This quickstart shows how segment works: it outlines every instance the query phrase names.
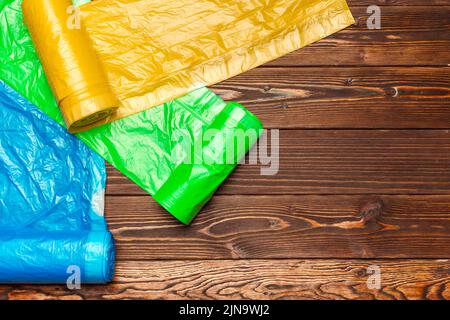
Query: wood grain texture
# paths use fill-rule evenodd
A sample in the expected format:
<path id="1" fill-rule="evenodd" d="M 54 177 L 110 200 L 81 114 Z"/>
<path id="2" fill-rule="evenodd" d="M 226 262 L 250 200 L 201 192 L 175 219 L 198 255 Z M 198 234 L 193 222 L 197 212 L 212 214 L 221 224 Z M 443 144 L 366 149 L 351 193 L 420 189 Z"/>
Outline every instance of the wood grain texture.
<path id="1" fill-rule="evenodd" d="M 323 40 L 271 62 L 267 66 L 351 66 L 359 65 L 372 66 L 448 66 L 450 62 L 450 6 L 423 6 L 419 7 L 411 6 L 396 7 L 388 6 L 381 9 L 381 30 L 369 30 L 366 23 L 367 19 L 366 7 L 350 7 L 355 17 L 356 24 Z"/>
<path id="2" fill-rule="evenodd" d="M 189 227 L 182 226 L 149 197 L 108 197 L 106 209 L 108 223 L 117 241 L 117 254 L 120 261 L 148 259 L 242 259 L 271 258 L 278 259 L 299 258 L 450 258 L 450 196 L 396 196 L 380 195 L 358 196 L 329 195 L 325 196 L 309 195 L 297 196 L 216 196 Z"/>
<path id="3" fill-rule="evenodd" d="M 107 286 L 85 286 L 79 291 L 68 291 L 64 286 L 0 286 L 0 297 L 14 299 L 196 299 L 368 299 L 450 299 L 450 277 L 449 260 L 352 260 L 346 261 L 332 260 L 249 260 L 247 261 L 165 261 L 143 262 L 130 261 L 118 263 L 115 282 Z M 370 269 L 376 267 L 381 271 L 381 289 L 373 289 Z"/>
<path id="4" fill-rule="evenodd" d="M 409 67 L 405 68 L 382 67 L 336 68 L 302 67 L 298 68 L 259 68 L 233 78 L 211 88 L 226 100 L 238 101 L 260 118 L 266 128 L 292 129 L 309 128 L 325 129 L 336 128 L 390 128 L 394 129 L 417 128 L 450 128 L 450 67 L 436 68 Z"/>
<path id="5" fill-rule="evenodd" d="M 450 194 L 450 132 L 446 130 L 284 130 L 280 131 L 279 172 L 272 176 L 262 176 L 260 165 L 240 165 L 219 190 L 219 194 L 365 194 L 377 193 L 392 194 Z M 117 171 L 108 166 L 108 195 L 145 195 L 146 193 Z"/>

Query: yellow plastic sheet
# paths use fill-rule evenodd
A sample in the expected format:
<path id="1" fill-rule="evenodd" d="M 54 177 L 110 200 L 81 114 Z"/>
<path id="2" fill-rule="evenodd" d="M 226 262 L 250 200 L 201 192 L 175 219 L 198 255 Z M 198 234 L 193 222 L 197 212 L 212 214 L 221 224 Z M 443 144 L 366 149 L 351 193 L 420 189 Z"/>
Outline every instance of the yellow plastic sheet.
<path id="1" fill-rule="evenodd" d="M 345 0 L 134 0 L 98 0 L 80 7 L 80 29 L 71 29 L 71 22 L 78 14 L 69 8 L 72 0 L 24 0 L 23 7 L 24 19 L 28 26 L 47 75 L 71 132 L 82 131 L 150 108 L 179 97 L 202 86 L 214 84 L 272 60 L 323 38 L 352 24 L 354 20 Z"/>

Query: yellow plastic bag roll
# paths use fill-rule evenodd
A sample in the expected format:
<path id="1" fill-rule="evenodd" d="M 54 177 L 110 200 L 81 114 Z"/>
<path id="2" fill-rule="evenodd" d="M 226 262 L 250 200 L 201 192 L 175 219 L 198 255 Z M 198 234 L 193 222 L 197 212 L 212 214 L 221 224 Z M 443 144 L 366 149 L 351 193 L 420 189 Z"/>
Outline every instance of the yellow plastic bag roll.
<path id="1" fill-rule="evenodd" d="M 24 20 L 28 25 L 33 26 L 30 30 L 36 48 L 65 119 L 67 125 L 70 131 L 76 131 L 86 126 L 94 124 L 114 113 L 119 106 L 119 102 L 111 88 L 105 71 L 84 29 L 80 26 L 78 21 L 69 19 L 75 12 L 71 0 L 43 1 L 25 0 L 24 5 L 27 9 L 24 13 Z"/>
<path id="2" fill-rule="evenodd" d="M 69 18 L 67 12 L 70 0 L 24 0 L 23 12 L 37 50 L 44 63 L 45 70 L 58 98 L 62 99 L 59 92 L 79 92 L 79 80 L 86 81 L 85 87 L 93 88 L 89 85 L 99 80 L 101 68 L 105 71 L 108 83 L 119 102 L 119 109 L 104 119 L 77 129 L 83 130 L 148 109 L 179 97 L 200 87 L 214 84 L 258 66 L 321 39 L 354 23 L 354 20 L 345 0 L 116 0 L 97 0 L 81 6 L 79 15 L 82 28 L 79 38 L 62 26 Z M 107 87 L 102 80 L 98 90 L 103 93 Z M 77 63 L 80 71 L 75 78 L 72 74 Z M 60 100 L 65 118 L 70 118 Z M 94 106 L 104 105 L 102 101 Z M 70 86 L 76 84 L 76 89 Z"/>

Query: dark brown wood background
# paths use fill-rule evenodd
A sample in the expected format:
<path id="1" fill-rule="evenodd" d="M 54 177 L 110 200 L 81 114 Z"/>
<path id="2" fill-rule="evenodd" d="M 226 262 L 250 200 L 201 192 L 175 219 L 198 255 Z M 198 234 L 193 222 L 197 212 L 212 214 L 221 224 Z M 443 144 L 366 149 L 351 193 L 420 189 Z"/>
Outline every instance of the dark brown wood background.
<path id="1" fill-rule="evenodd" d="M 326 299 L 450 299 L 450 157 L 450 0 L 348 0 L 357 21 L 356 25 L 306 48 L 213 87 L 215 91 L 226 99 L 239 101 L 260 117 L 266 128 L 280 128 L 280 173 L 275 176 L 260 176 L 258 166 L 241 165 L 190 227 L 183 227 L 133 183 L 109 166 L 106 212 L 109 224 L 117 240 L 117 275 L 113 284 L 105 286 L 84 286 L 81 291 L 69 291 L 63 286 L 0 286 L 0 298 L 120 299 L 125 298 L 172 299 L 198 298 L 209 299 L 280 299 L 291 298 Z M 366 26 L 366 7 L 375 3 L 382 7 L 382 30 L 368 30 Z M 372 265 L 381 267 L 381 290 L 367 288 L 367 268 Z"/>

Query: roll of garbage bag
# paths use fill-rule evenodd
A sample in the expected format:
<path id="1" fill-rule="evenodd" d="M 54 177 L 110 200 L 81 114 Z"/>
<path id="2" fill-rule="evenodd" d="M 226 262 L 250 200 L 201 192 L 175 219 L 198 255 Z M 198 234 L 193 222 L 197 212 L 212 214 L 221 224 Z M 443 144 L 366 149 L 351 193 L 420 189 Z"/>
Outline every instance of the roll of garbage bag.
<path id="1" fill-rule="evenodd" d="M 0 170 L 0 283 L 66 283 L 70 275 L 79 276 L 80 283 L 106 283 L 112 279 L 114 267 L 114 241 L 107 227 L 103 214 L 106 173 L 104 160 L 36 107 L 31 104 L 0 80 Z"/>
<path id="2" fill-rule="evenodd" d="M 233 170 L 257 138 L 262 131 L 262 125 L 258 119 L 242 106 L 232 103 L 228 104 L 210 90 L 203 87 L 182 97 L 159 106 L 75 135 L 152 196 L 166 209 L 184 224 L 189 224 L 199 212 L 220 185 Z M 0 8 L 0 27 L 3 31 L 0 35 L 0 77 L 12 87 L 61 125 L 64 125 L 63 117 L 49 86 L 26 27 L 23 22 L 21 8 L 21 0 L 11 0 L 10 3 Z M 236 150 L 236 161 L 225 163 L 219 159 L 226 153 L 225 146 L 212 142 L 201 144 L 205 132 L 234 132 L 239 131 L 254 133 L 243 149 Z M 191 138 L 186 148 L 196 149 L 209 161 L 184 163 L 179 152 L 181 146 L 186 144 L 186 140 L 182 141 L 180 134 Z M 217 162 L 211 158 L 210 154 L 216 155 Z"/>
<path id="3" fill-rule="evenodd" d="M 99 65 L 104 69 L 113 92 L 119 101 L 119 107 L 116 113 L 94 123 L 85 122 L 76 128 L 67 123 L 72 132 L 78 132 L 135 114 L 182 96 L 201 87 L 214 84 L 258 66 L 319 40 L 352 24 L 354 20 L 345 0 L 274 0 L 270 1 L 252 0 L 98 0 L 79 6 L 79 13 L 68 9 L 71 5 L 70 0 L 24 0 L 22 7 L 25 19 L 49 80 L 54 89 L 60 105 L 69 104 L 61 100 L 61 92 L 83 92 L 83 98 L 87 98 L 92 84 L 99 80 L 101 93 L 107 87 L 98 75 Z M 78 21 L 79 30 L 73 30 L 66 25 L 74 20 Z M 66 120 L 73 117 L 62 107 Z M 89 72 L 89 62 L 93 64 L 93 78 Z M 97 100 L 98 91 L 93 91 L 92 101 Z M 79 73 L 72 74 L 76 65 L 81 69 Z M 81 89 L 83 80 L 85 89 Z"/>
<path id="4" fill-rule="evenodd" d="M 74 131 L 108 117 L 118 108 L 119 103 L 111 89 L 105 72 L 92 46 L 91 42 L 75 12 L 76 8 L 72 6 L 71 0 L 44 1 L 31 0 L 24 3 L 25 10 L 24 21 L 31 26 L 30 33 L 33 39 L 38 53 L 53 90 L 57 99 L 69 131 Z"/>
<path id="5" fill-rule="evenodd" d="M 79 231 L 46 231 L 29 228 L 8 230 L 0 227 L 0 283 L 67 283 L 71 275 L 79 278 L 80 284 L 105 283 L 111 281 L 113 275 L 114 261 L 114 243 L 111 234 L 107 232 Z"/>

